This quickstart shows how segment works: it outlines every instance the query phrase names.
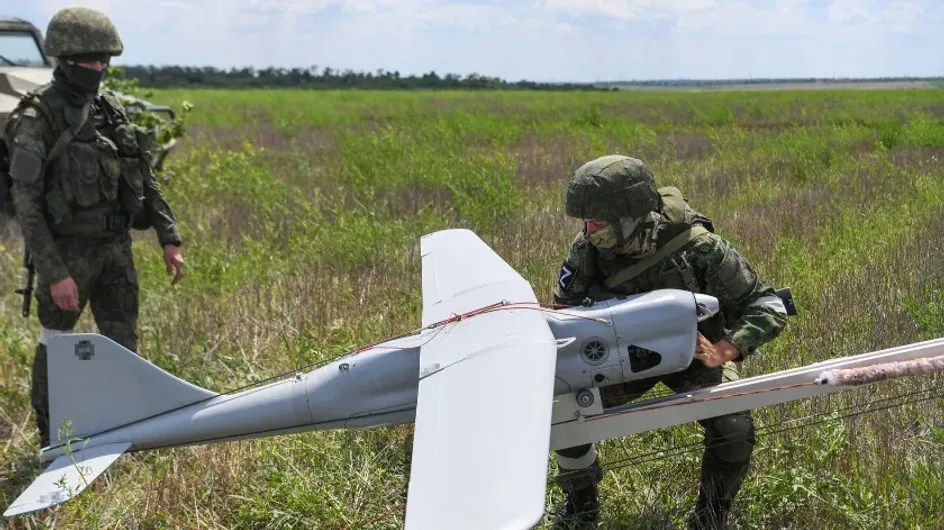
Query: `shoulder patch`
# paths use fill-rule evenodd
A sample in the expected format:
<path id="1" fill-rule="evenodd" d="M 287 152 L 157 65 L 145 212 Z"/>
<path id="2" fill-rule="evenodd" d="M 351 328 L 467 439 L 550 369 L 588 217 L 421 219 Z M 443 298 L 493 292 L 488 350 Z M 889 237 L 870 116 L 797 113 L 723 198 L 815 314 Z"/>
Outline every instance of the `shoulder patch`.
<path id="1" fill-rule="evenodd" d="M 575 278 L 575 270 L 570 266 L 568 262 L 564 262 L 559 272 L 558 285 L 563 291 L 569 290 Z"/>
<path id="2" fill-rule="evenodd" d="M 39 113 L 37 109 L 31 106 L 29 106 L 23 111 L 22 116 L 25 117 L 33 118 L 37 118 L 39 117 Z"/>
<path id="3" fill-rule="evenodd" d="M 9 175 L 14 181 L 18 181 L 33 185 L 39 178 L 42 172 L 43 160 L 38 156 L 30 151 L 17 146 L 13 150 L 10 162 Z"/>

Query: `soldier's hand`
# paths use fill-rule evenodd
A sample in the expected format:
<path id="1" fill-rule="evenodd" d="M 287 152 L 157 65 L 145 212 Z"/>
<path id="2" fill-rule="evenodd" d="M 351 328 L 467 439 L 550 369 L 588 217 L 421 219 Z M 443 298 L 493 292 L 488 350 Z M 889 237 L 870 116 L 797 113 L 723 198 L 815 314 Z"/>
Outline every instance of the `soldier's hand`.
<path id="1" fill-rule="evenodd" d="M 695 358 L 700 360 L 707 368 L 714 368 L 737 358 L 740 354 L 736 346 L 729 342 L 723 340 L 716 343 L 712 343 L 699 332 L 698 335 L 698 341 L 696 347 Z"/>
<path id="2" fill-rule="evenodd" d="M 51 295 L 57 307 L 65 311 L 79 312 L 79 299 L 77 286 L 74 280 L 70 277 L 65 277 L 67 278 L 51 284 Z"/>
<path id="3" fill-rule="evenodd" d="M 169 274 L 173 272 L 176 272 L 171 284 L 174 285 L 184 276 L 184 261 L 178 246 L 171 244 L 164 245 L 164 259 L 166 266 L 166 272 Z"/>

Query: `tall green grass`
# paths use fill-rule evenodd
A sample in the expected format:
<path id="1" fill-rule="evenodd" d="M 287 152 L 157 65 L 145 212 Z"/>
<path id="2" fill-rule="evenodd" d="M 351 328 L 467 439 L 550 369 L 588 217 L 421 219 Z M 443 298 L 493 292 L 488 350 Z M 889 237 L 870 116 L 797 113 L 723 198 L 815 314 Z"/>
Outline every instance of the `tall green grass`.
<path id="1" fill-rule="evenodd" d="M 187 139 L 169 160 L 166 191 L 183 228 L 187 278 L 171 288 L 153 234 L 136 233 L 135 251 L 142 291 L 140 330 L 142 355 L 178 376 L 219 392 L 326 359 L 417 326 L 421 312 L 418 237 L 441 228 L 471 227 L 532 283 L 540 299 L 548 303 L 559 266 L 579 225 L 563 214 L 564 189 L 574 169 L 591 158 L 619 151 L 649 161 L 661 184 L 679 186 L 695 208 L 708 214 L 769 282 L 792 286 L 800 311 L 781 336 L 742 366 L 746 376 L 944 335 L 944 235 L 940 230 L 944 199 L 944 93 L 938 90 L 706 93 L 557 93 L 218 91 L 159 91 L 158 103 L 194 102 Z M 53 511 L 4 521 L 5 528 L 401 528 L 408 475 L 411 429 L 407 426 L 366 432 L 328 432 L 130 455 L 84 494 Z M 735 528 L 942 528 L 944 407 L 938 399 L 760 436 L 751 474 L 736 504 Z M 700 450 L 630 466 L 618 466 L 625 458 L 702 440 L 699 427 L 687 425 L 603 443 L 598 449 L 610 471 L 603 483 L 603 521 L 623 529 L 681 525 L 695 502 Z M 0 314 L 0 430 L 8 441 L 0 446 L 0 504 L 8 505 L 36 475 L 36 437 L 28 396 L 29 368 L 39 323 L 18 317 L 19 241 L 13 228 L 0 238 Z M 940 376 L 929 376 L 755 411 L 757 425 L 770 428 L 792 418 L 828 419 L 839 408 L 939 385 Z M 80 329 L 95 330 L 87 313 Z M 562 497 L 552 486 L 549 506 Z"/>

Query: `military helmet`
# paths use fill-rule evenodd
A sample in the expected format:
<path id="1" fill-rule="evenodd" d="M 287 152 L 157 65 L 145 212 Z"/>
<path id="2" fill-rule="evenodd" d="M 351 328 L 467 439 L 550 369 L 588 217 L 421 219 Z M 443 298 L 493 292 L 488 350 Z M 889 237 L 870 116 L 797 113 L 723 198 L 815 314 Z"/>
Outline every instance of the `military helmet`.
<path id="1" fill-rule="evenodd" d="M 566 215 L 580 219 L 614 220 L 626 217 L 641 217 L 661 207 L 661 201 L 652 172 L 648 166 L 640 160 L 622 155 L 608 155 L 590 161 L 577 169 L 568 187 L 566 198 Z"/>
<path id="2" fill-rule="evenodd" d="M 49 23 L 46 33 L 44 47 L 47 54 L 54 57 L 62 57 L 98 54 L 116 56 L 121 55 L 124 47 L 116 28 L 109 18 L 103 12 L 83 7 L 64 8 L 53 15 Z"/>

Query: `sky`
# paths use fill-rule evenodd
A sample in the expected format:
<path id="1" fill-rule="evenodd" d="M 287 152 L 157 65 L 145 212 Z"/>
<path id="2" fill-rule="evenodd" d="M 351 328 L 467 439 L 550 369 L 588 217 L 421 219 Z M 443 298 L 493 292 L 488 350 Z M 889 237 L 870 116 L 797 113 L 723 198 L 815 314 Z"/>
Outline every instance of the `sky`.
<path id="1" fill-rule="evenodd" d="M 396 70 L 405 75 L 429 72 L 496 76 L 510 81 L 593 82 L 621 80 L 822 77 L 944 76 L 944 0 L 297 0 L 87 0 L 79 4 L 65 0 L 0 0 L 0 14 L 26 18 L 45 32 L 49 19 L 59 9 L 76 4 L 102 10 L 116 23 L 126 49 L 112 64 L 136 64 L 235 67 L 312 67 L 359 71 Z"/>

